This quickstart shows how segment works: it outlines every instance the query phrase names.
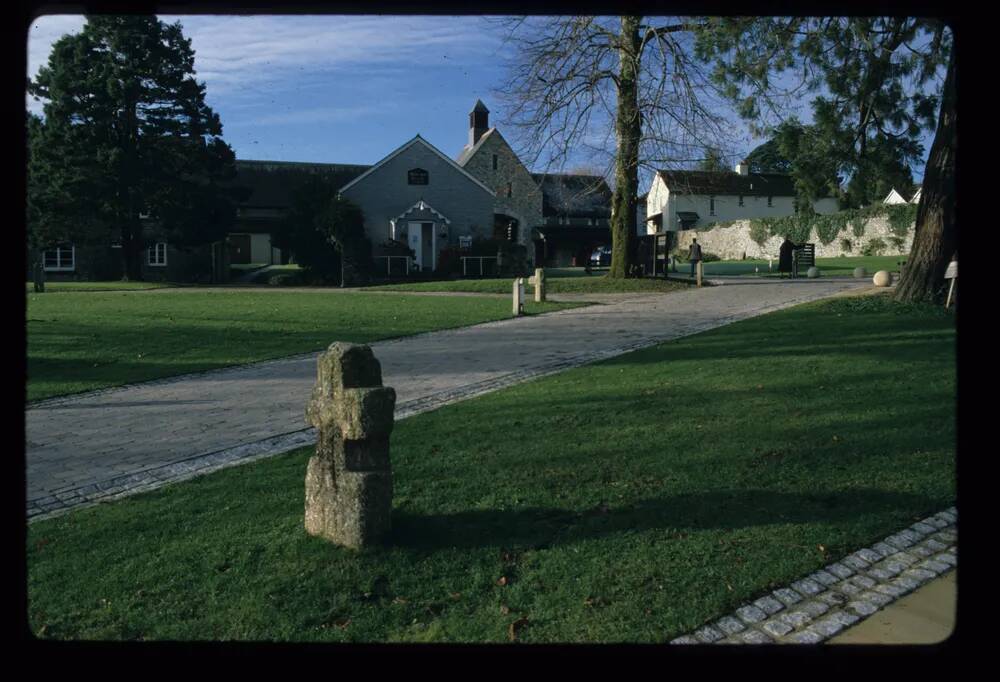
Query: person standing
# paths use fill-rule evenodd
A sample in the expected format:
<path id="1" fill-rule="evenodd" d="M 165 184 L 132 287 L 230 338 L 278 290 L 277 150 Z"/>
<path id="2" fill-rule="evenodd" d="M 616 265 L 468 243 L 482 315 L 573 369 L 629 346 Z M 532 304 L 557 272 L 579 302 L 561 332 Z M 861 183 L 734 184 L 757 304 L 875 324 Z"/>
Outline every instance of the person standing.
<path id="1" fill-rule="evenodd" d="M 693 239 L 689 252 L 688 259 L 691 264 L 691 277 L 694 278 L 696 273 L 697 264 L 702 260 L 702 253 L 701 246 L 697 243 L 697 239 Z"/>
<path id="2" fill-rule="evenodd" d="M 793 272 L 793 253 L 796 245 L 786 237 L 779 248 L 779 269 L 780 277 L 784 278 L 786 272 L 791 276 Z"/>

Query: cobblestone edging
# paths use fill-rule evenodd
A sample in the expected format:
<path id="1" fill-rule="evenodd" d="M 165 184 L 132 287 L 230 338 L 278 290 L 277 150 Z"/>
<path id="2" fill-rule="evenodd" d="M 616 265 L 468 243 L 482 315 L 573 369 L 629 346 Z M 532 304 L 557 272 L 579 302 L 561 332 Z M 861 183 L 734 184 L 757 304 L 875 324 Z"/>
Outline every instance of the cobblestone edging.
<path id="1" fill-rule="evenodd" d="M 821 643 L 937 577 L 957 567 L 957 509 L 951 507 L 798 580 L 739 608 L 691 633 L 671 640 L 670 644 L 814 644 Z"/>
<path id="2" fill-rule="evenodd" d="M 195 455 L 182 460 L 102 480 L 95 480 L 55 490 L 45 496 L 27 500 L 27 517 L 29 522 L 56 517 L 73 509 L 85 507 L 156 489 L 170 483 L 178 482 L 225 468 L 281 454 L 315 442 L 315 432 L 311 427 L 216 451 Z M 531 380 L 727 325 L 737 321 L 816 300 L 804 294 L 791 300 L 722 317 L 685 329 L 679 334 L 649 336 L 616 347 L 580 353 L 551 363 L 523 369 L 401 403 L 396 405 L 396 420 L 402 419 Z M 318 355 L 319 351 L 252 364 L 209 370 L 197 374 L 222 374 L 239 372 L 250 367 L 298 361 Z M 74 401 L 89 396 L 126 390 L 127 385 L 32 403 L 28 409 Z M 426 334 L 446 335 L 457 334 L 468 328 L 461 327 L 370 343 L 376 351 L 381 346 L 398 343 Z M 146 384 L 171 384 L 190 378 L 191 374 L 152 381 Z M 475 326 L 502 326 L 516 323 L 519 317 L 483 323 Z M 578 313 L 587 307 L 548 312 L 552 316 Z"/>

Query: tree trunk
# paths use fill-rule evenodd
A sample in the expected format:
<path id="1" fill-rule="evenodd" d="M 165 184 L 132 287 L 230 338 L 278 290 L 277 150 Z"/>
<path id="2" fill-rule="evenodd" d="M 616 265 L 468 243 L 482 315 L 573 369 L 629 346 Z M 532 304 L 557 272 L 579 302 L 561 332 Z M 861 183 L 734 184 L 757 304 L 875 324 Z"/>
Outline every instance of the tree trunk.
<path id="1" fill-rule="evenodd" d="M 638 181 L 639 142 L 641 135 L 641 121 L 638 103 L 637 73 L 640 43 L 639 28 L 640 16 L 622 16 L 621 21 L 620 45 L 618 49 L 620 62 L 616 119 L 617 152 L 616 156 L 615 187 L 612 203 L 611 227 L 612 247 L 611 265 L 608 276 L 612 278 L 624 278 L 634 276 L 633 267 L 635 256 L 635 222 Z"/>
<path id="2" fill-rule="evenodd" d="M 952 257 L 957 255 L 958 238 L 956 221 L 955 168 L 957 145 L 957 129 L 955 57 L 953 48 L 949 62 L 936 134 L 924 175 L 920 202 L 918 207 L 913 244 L 895 294 L 895 300 L 908 302 L 941 300 L 945 291 L 944 273 Z"/>

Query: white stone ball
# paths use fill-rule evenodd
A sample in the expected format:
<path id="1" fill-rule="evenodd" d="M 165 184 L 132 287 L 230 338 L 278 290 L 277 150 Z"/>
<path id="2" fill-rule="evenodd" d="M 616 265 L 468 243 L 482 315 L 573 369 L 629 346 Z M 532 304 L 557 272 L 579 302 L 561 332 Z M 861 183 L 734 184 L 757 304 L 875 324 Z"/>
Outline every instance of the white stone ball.
<path id="1" fill-rule="evenodd" d="M 892 281 L 892 276 L 888 271 L 880 270 L 873 276 L 873 284 L 878 287 L 889 287 Z"/>
<path id="2" fill-rule="evenodd" d="M 807 278 L 818 278 L 820 275 L 820 271 L 817 267 L 813 266 L 807 270 Z"/>
<path id="3" fill-rule="evenodd" d="M 867 270 L 863 267 L 856 267 L 853 272 L 853 278 L 864 279 L 867 275 Z"/>

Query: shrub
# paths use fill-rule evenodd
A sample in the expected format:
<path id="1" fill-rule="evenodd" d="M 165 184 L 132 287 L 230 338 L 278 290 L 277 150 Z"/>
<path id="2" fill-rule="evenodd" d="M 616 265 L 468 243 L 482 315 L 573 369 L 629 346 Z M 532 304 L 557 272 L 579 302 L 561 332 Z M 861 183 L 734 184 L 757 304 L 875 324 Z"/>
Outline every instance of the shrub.
<path id="1" fill-rule="evenodd" d="M 882 255 L 882 253 L 887 247 L 884 241 L 879 238 L 876 238 L 869 241 L 862 250 L 862 256 L 877 256 Z"/>
<path id="2" fill-rule="evenodd" d="M 702 261 L 705 262 L 719 261 L 722 259 L 718 255 L 710 252 L 703 252 L 702 257 Z"/>
<path id="3" fill-rule="evenodd" d="M 266 283 L 270 286 L 297 286 L 302 284 L 302 276 L 298 273 L 283 273 L 269 277 Z"/>
<path id="4" fill-rule="evenodd" d="M 763 247 L 770 237 L 771 235 L 767 227 L 763 222 L 756 220 L 752 220 L 750 223 L 749 235 L 751 239 L 761 247 Z"/>
<path id="5" fill-rule="evenodd" d="M 842 251 L 848 253 L 852 251 L 852 242 L 846 238 L 842 238 L 840 242 L 840 247 Z"/>
<path id="6" fill-rule="evenodd" d="M 898 236 L 889 237 L 889 242 L 893 245 L 896 250 L 902 250 L 905 244 L 905 238 Z"/>

